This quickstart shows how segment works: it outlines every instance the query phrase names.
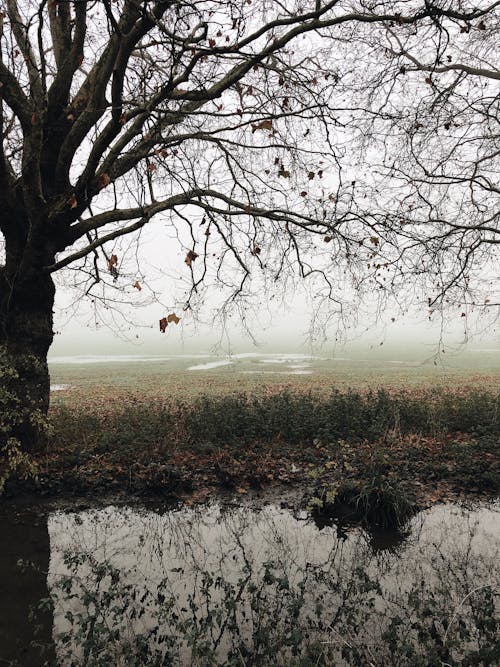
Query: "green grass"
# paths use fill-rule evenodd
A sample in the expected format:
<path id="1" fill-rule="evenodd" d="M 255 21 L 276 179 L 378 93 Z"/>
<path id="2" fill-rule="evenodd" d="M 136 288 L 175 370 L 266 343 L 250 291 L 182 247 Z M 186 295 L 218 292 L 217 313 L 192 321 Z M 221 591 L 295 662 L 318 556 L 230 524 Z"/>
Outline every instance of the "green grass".
<path id="1" fill-rule="evenodd" d="M 52 384 L 71 384 L 69 391 L 52 393 L 53 404 L 87 405 L 91 411 L 98 411 L 110 401 L 119 402 L 134 394 L 139 400 L 176 399 L 189 400 L 203 395 L 218 396 L 241 393 L 259 394 L 287 389 L 305 392 L 310 390 L 328 393 L 333 386 L 343 391 L 350 389 L 361 390 L 382 388 L 399 390 L 403 388 L 414 389 L 438 388 L 444 390 L 467 387 L 494 391 L 499 386 L 500 368 L 494 356 L 486 366 L 482 355 L 469 355 L 467 363 L 443 366 L 428 362 L 416 365 L 400 365 L 384 359 L 359 360 L 310 359 L 309 375 L 290 374 L 296 362 L 279 363 L 263 363 L 261 358 L 235 359 L 233 365 L 208 370 L 190 371 L 189 367 L 214 359 L 174 358 L 166 360 L 145 360 L 134 362 L 112 362 L 85 364 L 50 364 Z"/>

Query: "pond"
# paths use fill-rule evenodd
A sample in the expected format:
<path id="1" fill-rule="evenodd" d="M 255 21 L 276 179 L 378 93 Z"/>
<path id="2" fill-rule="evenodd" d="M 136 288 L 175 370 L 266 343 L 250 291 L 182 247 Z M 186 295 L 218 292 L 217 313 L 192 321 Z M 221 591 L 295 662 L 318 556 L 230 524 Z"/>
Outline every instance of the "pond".
<path id="1" fill-rule="evenodd" d="M 0 561 L 0 663 L 16 660 L 19 665 L 173 665 L 291 665 L 428 666 L 499 664 L 498 624 L 500 555 L 499 504 L 467 506 L 449 504 L 436 506 L 415 516 L 402 531 L 380 531 L 315 523 L 307 512 L 270 505 L 214 505 L 180 508 L 123 506 L 35 512 L 26 508 L 4 505 L 0 519 L 3 546 Z"/>

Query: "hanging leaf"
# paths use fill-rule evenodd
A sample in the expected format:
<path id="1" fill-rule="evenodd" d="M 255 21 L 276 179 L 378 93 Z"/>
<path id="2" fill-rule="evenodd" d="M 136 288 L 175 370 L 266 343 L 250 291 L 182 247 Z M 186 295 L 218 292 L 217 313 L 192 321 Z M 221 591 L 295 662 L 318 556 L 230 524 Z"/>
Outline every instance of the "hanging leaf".
<path id="1" fill-rule="evenodd" d="M 261 130 L 272 131 L 273 129 L 273 124 L 272 120 L 268 119 L 264 120 L 258 124 L 252 125 L 252 132 L 254 132 L 257 130 Z"/>
<path id="2" fill-rule="evenodd" d="M 328 235 L 325 235 L 323 239 L 324 242 L 327 243 L 331 242 L 333 239 L 333 237 Z"/>
<path id="3" fill-rule="evenodd" d="M 290 172 L 282 167 L 279 171 L 278 174 L 278 176 L 285 178 L 289 178 L 290 176 Z"/>
<path id="4" fill-rule="evenodd" d="M 370 241 L 373 245 L 378 246 L 379 244 L 379 239 L 376 237 L 370 237 Z"/>
<path id="5" fill-rule="evenodd" d="M 142 289 L 142 287 L 138 280 L 133 285 L 133 287 L 139 291 L 143 290 Z"/>
<path id="6" fill-rule="evenodd" d="M 75 209 L 77 207 L 78 203 L 75 194 L 72 194 L 67 201 L 67 203 L 71 209 Z"/>
<path id="7" fill-rule="evenodd" d="M 108 261 L 108 266 L 111 271 L 112 271 L 114 267 L 118 264 L 118 258 L 116 254 L 112 254 Z"/>
<path id="8" fill-rule="evenodd" d="M 164 317 L 159 320 L 160 333 L 165 333 L 166 329 L 167 325 L 168 327 L 168 322 L 166 317 Z"/>
<path id="9" fill-rule="evenodd" d="M 168 323 L 172 323 L 178 324 L 181 318 L 180 318 L 174 313 L 172 313 L 168 315 L 167 318 Z"/>
<path id="10" fill-rule="evenodd" d="M 111 180 L 110 176 L 106 173 L 101 173 L 98 179 L 98 189 L 99 191 L 105 188 L 106 186 L 110 184 Z"/>
<path id="11" fill-rule="evenodd" d="M 184 261 L 188 267 L 191 267 L 192 263 L 197 259 L 199 255 L 195 252 L 193 250 L 189 250 Z"/>

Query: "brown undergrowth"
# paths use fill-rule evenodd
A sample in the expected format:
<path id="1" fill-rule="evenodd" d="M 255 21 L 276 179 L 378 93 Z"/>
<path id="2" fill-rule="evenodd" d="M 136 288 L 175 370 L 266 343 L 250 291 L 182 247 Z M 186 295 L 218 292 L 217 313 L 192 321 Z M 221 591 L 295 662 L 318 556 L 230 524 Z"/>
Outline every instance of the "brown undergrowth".
<path id="1" fill-rule="evenodd" d="M 36 456 L 39 469 L 37 482 L 11 483 L 10 492 L 29 489 L 46 495 L 107 494 L 181 496 L 191 503 L 224 489 L 242 495 L 277 484 L 306 489 L 312 497 L 327 499 L 353 488 L 402 491 L 420 504 L 461 496 L 496 496 L 500 485 L 499 450 L 499 396 L 491 392 L 469 391 L 440 392 L 431 390 L 306 393 L 286 391 L 201 398 L 189 401 L 142 400 L 132 396 L 125 402 L 108 401 L 100 411 L 90 411 L 84 407 L 56 405 L 51 411 L 52 438 L 46 450 Z"/>

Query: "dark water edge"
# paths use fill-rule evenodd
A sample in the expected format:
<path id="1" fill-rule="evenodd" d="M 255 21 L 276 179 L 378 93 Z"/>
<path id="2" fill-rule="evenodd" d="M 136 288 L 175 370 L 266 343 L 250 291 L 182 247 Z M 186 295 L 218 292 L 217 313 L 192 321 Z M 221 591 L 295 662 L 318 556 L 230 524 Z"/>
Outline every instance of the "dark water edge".
<path id="1" fill-rule="evenodd" d="M 50 546 L 47 528 L 47 517 L 42 513 L 35 512 L 28 506 L 9 504 L 7 508 L 3 506 L 0 521 L 0 665 L 9 664 L 9 660 L 15 660 L 21 665 L 28 667 L 42 665 L 39 648 L 29 645 L 35 639 L 34 628 L 35 623 L 40 626 L 37 636 L 42 644 L 50 647 L 52 640 L 52 613 L 50 609 L 38 614 L 35 622 L 31 620 L 31 608 L 41 599 L 47 597 L 47 575 L 50 553 Z M 21 559 L 31 565 L 22 569 L 18 563 Z M 48 659 L 53 661 L 54 654 L 49 647 Z"/>
<path id="2" fill-rule="evenodd" d="M 309 512 L 275 505 L 218 503 L 195 507 L 109 505 L 92 507 L 9 503 L 0 506 L 1 555 L 0 560 L 0 665 L 206 665 L 392 665 L 423 666 L 499 664 L 498 626 L 500 565 L 499 503 L 440 504 L 415 516 L 401 531 L 316 523 Z M 37 608 L 34 621 L 30 621 L 30 607 Z"/>

